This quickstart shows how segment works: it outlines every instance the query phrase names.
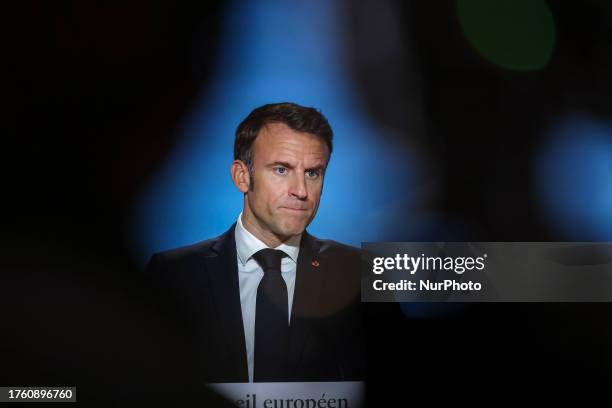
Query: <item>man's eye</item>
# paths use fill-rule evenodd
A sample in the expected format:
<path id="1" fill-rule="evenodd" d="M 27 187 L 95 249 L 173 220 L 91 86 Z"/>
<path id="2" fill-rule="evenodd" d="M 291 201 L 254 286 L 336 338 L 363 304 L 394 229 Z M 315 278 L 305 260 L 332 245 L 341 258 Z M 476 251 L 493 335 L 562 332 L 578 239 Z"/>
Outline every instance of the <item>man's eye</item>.
<path id="1" fill-rule="evenodd" d="M 307 177 L 312 178 L 317 178 L 319 176 L 320 172 L 317 170 L 307 170 L 306 173 Z"/>
<path id="2" fill-rule="evenodd" d="M 277 174 L 286 174 L 287 170 L 285 167 L 275 167 L 274 170 Z"/>

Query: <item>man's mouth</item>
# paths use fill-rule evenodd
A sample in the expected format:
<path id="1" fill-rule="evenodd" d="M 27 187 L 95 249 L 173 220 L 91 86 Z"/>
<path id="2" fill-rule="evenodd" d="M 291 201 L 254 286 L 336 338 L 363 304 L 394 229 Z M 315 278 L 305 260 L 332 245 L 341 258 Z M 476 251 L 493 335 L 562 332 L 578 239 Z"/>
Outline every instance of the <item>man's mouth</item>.
<path id="1" fill-rule="evenodd" d="M 286 207 L 281 207 L 281 208 L 292 211 L 301 212 L 307 211 L 307 209 L 306 208 L 302 208 Z"/>

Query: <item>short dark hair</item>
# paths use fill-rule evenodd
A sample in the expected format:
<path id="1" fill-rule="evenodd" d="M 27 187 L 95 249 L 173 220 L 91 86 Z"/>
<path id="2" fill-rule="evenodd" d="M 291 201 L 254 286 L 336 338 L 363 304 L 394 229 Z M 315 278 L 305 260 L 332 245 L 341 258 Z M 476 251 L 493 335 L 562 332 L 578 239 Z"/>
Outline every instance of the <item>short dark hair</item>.
<path id="1" fill-rule="evenodd" d="M 234 149 L 234 159 L 243 161 L 247 166 L 252 179 L 253 173 L 253 167 L 252 146 L 261 129 L 267 125 L 273 123 L 283 123 L 293 130 L 299 132 L 303 132 L 312 134 L 322 139 L 328 147 L 329 151 L 328 161 L 331 156 L 332 146 L 333 132 L 327 120 L 319 110 L 311 107 L 305 107 L 294 103 L 286 102 L 281 103 L 267 104 L 255 109 L 240 123 L 236 130 Z"/>

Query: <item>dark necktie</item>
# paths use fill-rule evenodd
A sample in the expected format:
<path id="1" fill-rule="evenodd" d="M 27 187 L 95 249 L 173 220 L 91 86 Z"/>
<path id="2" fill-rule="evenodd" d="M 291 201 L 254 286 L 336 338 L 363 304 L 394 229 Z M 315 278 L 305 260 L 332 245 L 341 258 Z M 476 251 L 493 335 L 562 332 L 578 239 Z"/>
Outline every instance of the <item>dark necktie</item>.
<path id="1" fill-rule="evenodd" d="M 258 286 L 256 305 L 254 354 L 254 382 L 274 382 L 283 381 L 288 347 L 289 330 L 288 315 L 288 298 L 286 285 L 281 275 L 281 260 L 286 254 L 280 250 L 268 249 L 262 249 L 252 256 L 263 269 L 264 275 Z"/>

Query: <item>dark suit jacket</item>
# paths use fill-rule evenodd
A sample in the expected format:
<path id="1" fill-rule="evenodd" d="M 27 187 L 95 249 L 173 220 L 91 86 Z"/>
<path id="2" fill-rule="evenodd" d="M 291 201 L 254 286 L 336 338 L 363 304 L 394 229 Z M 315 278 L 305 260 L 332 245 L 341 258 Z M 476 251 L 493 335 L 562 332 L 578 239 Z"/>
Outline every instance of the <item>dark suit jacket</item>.
<path id="1" fill-rule="evenodd" d="M 164 297 L 178 321 L 182 322 L 183 333 L 193 352 L 195 371 L 198 382 L 248 382 L 246 351 L 239 290 L 234 224 L 221 236 L 186 247 L 155 254 L 152 258 L 147 269 L 148 275 L 159 289 L 157 296 Z M 285 381 L 335 381 L 362 380 L 364 376 L 364 354 L 362 320 L 360 301 L 360 255 L 357 249 L 331 241 L 318 239 L 304 232 L 299 253 L 290 329 L 289 371 Z"/>

